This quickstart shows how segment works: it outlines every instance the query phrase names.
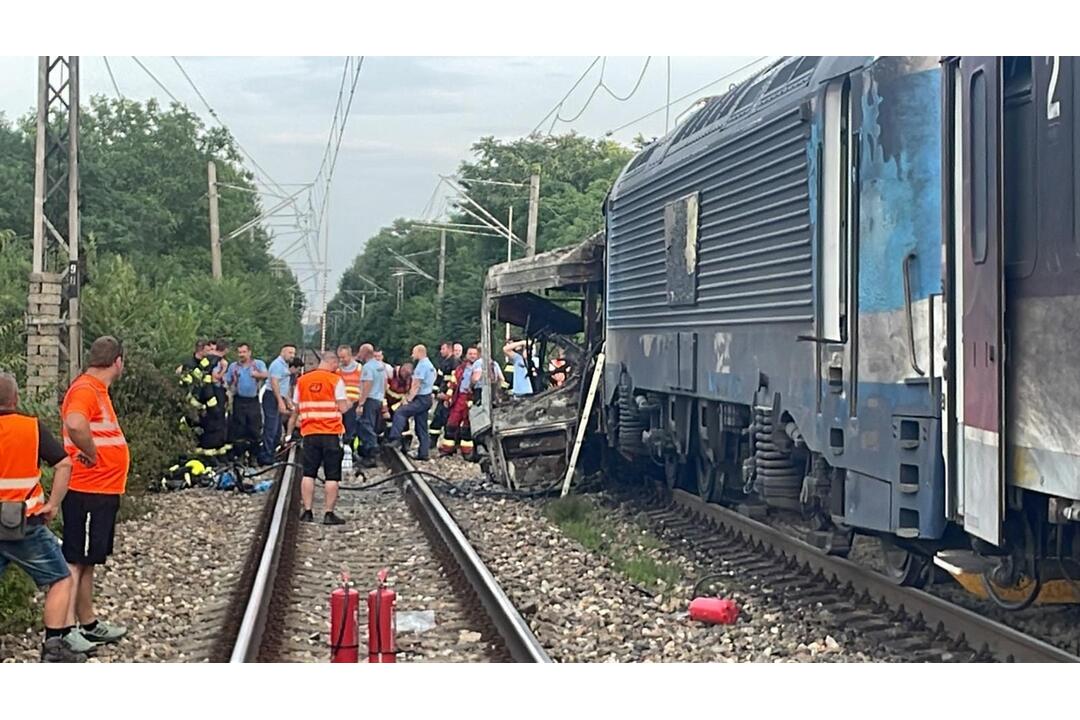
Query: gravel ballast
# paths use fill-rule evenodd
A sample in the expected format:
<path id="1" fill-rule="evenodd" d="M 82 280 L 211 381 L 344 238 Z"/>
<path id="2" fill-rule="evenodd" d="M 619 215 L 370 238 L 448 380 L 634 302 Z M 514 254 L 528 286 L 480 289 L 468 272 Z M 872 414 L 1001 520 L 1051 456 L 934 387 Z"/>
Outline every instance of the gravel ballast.
<path id="1" fill-rule="evenodd" d="M 204 489 L 189 489 L 173 493 L 147 496 L 148 515 L 117 525 L 114 552 L 105 566 L 97 568 L 95 602 L 99 617 L 128 627 L 128 635 L 117 644 L 100 647 L 91 661 L 112 662 L 150 661 L 203 661 L 212 640 L 214 624 L 224 619 L 224 610 L 234 590 L 268 493 L 250 495 Z M 41 630 L 31 628 L 22 634 L 0 636 L 0 660 L 7 662 L 37 662 L 40 652 Z M 43 595 L 39 592 L 34 599 L 40 605 Z"/>
<path id="2" fill-rule="evenodd" d="M 544 516 L 543 502 L 476 496 L 444 500 L 469 538 L 553 658 L 562 662 L 632 661 L 689 661 L 836 662 L 902 660 L 849 635 L 829 611 L 808 605 L 797 619 L 776 611 L 769 599 L 770 590 L 737 575 L 722 578 L 715 587 L 719 593 L 736 601 L 740 608 L 739 620 L 732 626 L 710 625 L 690 620 L 686 613 L 695 579 L 723 568 L 698 566 L 690 553 L 648 534 L 617 508 L 601 507 L 612 545 L 674 571 L 678 580 L 649 587 L 639 587 L 613 566 L 611 556 L 587 550 Z M 423 468 L 456 482 L 480 479 L 478 466 L 455 459 L 444 459 Z"/>

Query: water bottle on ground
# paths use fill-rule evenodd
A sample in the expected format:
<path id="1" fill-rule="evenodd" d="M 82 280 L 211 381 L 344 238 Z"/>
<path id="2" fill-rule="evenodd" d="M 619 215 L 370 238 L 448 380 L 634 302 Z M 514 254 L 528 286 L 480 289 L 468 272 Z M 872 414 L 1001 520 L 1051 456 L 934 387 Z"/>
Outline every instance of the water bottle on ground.
<path id="1" fill-rule="evenodd" d="M 347 446 L 343 446 L 342 473 L 344 477 L 351 477 L 353 473 L 353 466 L 352 449 Z"/>

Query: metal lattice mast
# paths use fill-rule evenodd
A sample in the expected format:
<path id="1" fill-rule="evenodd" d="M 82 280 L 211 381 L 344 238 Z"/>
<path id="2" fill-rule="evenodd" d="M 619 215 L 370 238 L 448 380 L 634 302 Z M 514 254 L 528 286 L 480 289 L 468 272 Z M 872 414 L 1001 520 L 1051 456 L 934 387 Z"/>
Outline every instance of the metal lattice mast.
<path id="1" fill-rule="evenodd" d="M 27 387 L 29 394 L 51 393 L 59 386 L 61 354 L 67 356 L 67 380 L 74 379 L 81 370 L 81 334 L 79 300 L 80 277 L 79 266 L 80 219 L 79 212 L 79 58 L 42 56 L 39 60 L 35 164 L 33 254 L 27 309 Z M 67 345 L 61 341 L 61 332 L 65 327 Z"/>

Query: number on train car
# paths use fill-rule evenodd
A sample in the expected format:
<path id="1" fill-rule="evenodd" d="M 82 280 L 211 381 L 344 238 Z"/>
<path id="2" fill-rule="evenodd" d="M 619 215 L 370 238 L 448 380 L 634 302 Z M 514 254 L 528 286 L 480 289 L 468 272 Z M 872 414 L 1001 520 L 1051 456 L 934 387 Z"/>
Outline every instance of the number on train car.
<path id="1" fill-rule="evenodd" d="M 1060 118 L 1060 102 L 1055 99 L 1059 74 L 1060 64 L 1060 56 L 1049 56 L 1048 60 L 1051 66 L 1051 72 L 1047 97 L 1047 120 L 1054 120 Z"/>

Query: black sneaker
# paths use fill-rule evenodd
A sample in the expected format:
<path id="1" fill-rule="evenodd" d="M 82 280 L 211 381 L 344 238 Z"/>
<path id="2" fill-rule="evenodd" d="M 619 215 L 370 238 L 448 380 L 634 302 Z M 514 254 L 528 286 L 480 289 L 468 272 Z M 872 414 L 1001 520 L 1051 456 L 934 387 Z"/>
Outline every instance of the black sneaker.
<path id="1" fill-rule="evenodd" d="M 408 456 L 410 459 L 423 462 L 427 462 L 430 458 L 427 456 L 420 456 L 416 454 L 409 453 Z"/>
<path id="2" fill-rule="evenodd" d="M 45 641 L 42 646 L 40 660 L 43 663 L 79 663 L 86 662 L 88 656 L 84 653 L 72 651 L 61 637 L 53 637 Z"/>
<path id="3" fill-rule="evenodd" d="M 375 458 L 370 456 L 361 456 L 358 462 L 359 466 L 363 468 L 368 468 L 368 469 L 377 467 L 377 462 Z"/>
<path id="4" fill-rule="evenodd" d="M 346 521 L 332 512 L 326 512 L 324 516 L 323 523 L 325 525 L 342 525 L 346 523 Z"/>
<path id="5" fill-rule="evenodd" d="M 313 513 L 311 509 L 303 510 L 299 518 L 301 522 L 313 522 Z"/>

